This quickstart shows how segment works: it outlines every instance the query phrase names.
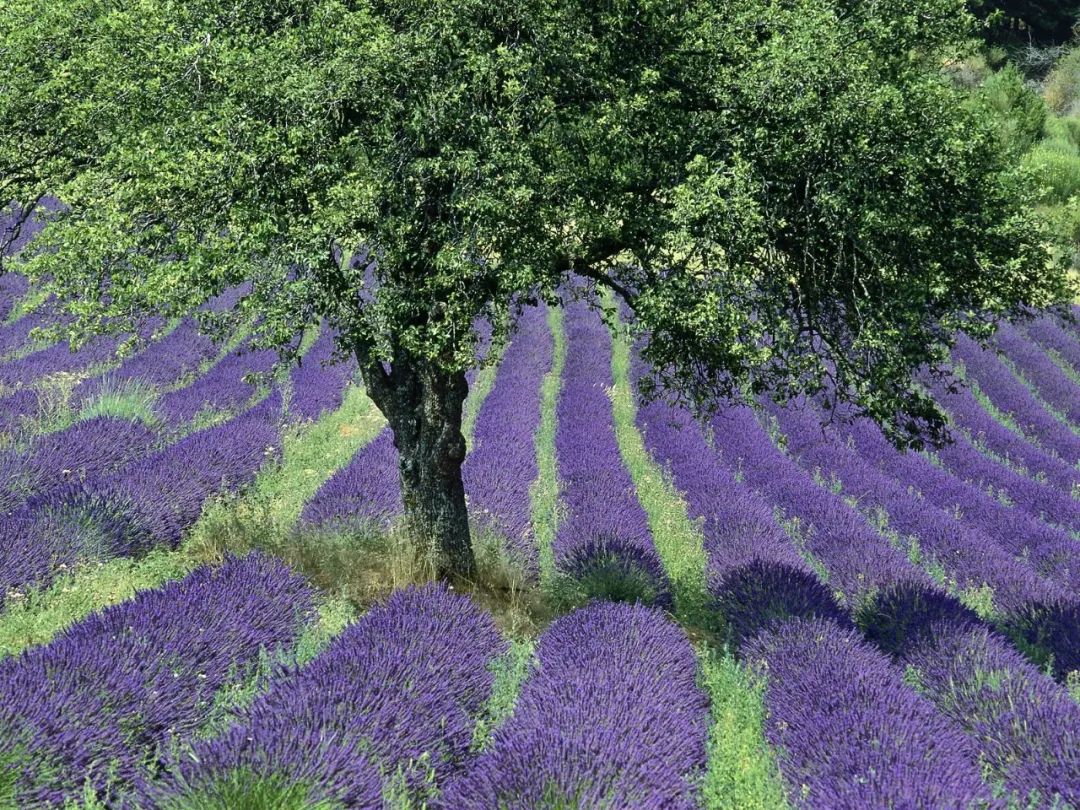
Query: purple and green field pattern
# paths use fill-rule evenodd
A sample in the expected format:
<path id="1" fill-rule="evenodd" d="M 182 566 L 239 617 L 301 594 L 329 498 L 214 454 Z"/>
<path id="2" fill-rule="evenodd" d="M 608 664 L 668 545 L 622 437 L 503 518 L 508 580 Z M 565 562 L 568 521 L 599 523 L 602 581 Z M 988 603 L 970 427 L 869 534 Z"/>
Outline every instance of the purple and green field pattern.
<path id="1" fill-rule="evenodd" d="M 1040 398 L 1074 425 L 1080 426 L 1080 387 L 1053 360 L 1038 344 L 1030 340 L 1011 324 L 1004 324 L 995 335 L 995 345 L 1016 367 L 1018 372 L 1034 387 Z"/>
<path id="2" fill-rule="evenodd" d="M 168 387 L 197 370 L 200 364 L 211 360 L 218 350 L 212 340 L 201 332 L 194 321 L 185 320 L 160 340 L 126 360 L 117 368 L 80 383 L 72 392 L 72 403 L 80 404 L 105 391 L 122 389 L 127 386 L 137 385 L 156 390 Z"/>
<path id="3" fill-rule="evenodd" d="M 696 658 L 683 630 L 655 608 L 599 601 L 556 620 L 539 639 L 535 664 L 520 693 L 514 714 L 495 735 L 490 747 L 461 777 L 448 784 L 437 806 L 449 810 L 485 810 L 489 808 L 695 808 L 695 786 L 705 766 L 708 701 L 696 682 Z"/>
<path id="4" fill-rule="evenodd" d="M 297 419 L 314 421 L 325 412 L 340 408 L 346 388 L 358 369 L 354 358 L 332 363 L 335 344 L 335 335 L 328 327 L 324 327 L 315 342 L 290 374 L 291 395 L 288 404 L 289 413 Z"/>
<path id="5" fill-rule="evenodd" d="M 567 306 L 566 321 L 567 356 L 556 412 L 555 449 L 564 515 L 553 543 L 555 565 L 560 574 L 583 583 L 587 593 L 631 595 L 668 607 L 671 601 L 670 585 L 650 532 L 647 515 L 638 501 L 630 475 L 623 462 L 614 431 L 614 414 L 609 392 L 613 383 L 611 365 L 611 335 L 597 313 L 580 301 Z"/>
<path id="6" fill-rule="evenodd" d="M 1080 342 L 1075 333 L 1065 328 L 1059 318 L 1052 315 L 1043 315 L 1033 320 L 1020 325 L 1021 329 L 1036 343 L 1044 349 L 1054 352 L 1065 363 L 1065 367 L 1080 374 Z"/>
<path id="7" fill-rule="evenodd" d="M 274 368 L 279 358 L 275 351 L 263 349 L 254 350 L 245 344 L 231 351 L 205 374 L 183 388 L 166 394 L 157 401 L 156 409 L 165 424 L 177 429 L 205 412 L 233 412 L 243 408 L 258 393 L 258 380 L 253 376 L 269 374 Z"/>
<path id="8" fill-rule="evenodd" d="M 63 484 L 29 497 L 22 506 L 0 519 L 0 606 L 7 591 L 46 584 L 58 571 L 80 562 L 138 555 L 156 546 L 175 547 L 184 533 L 200 516 L 205 502 L 213 496 L 238 489 L 250 482 L 263 464 L 274 458 L 280 449 L 279 427 L 272 408 L 260 406 L 221 425 L 196 432 L 173 444 L 114 469 Z"/>
<path id="9" fill-rule="evenodd" d="M 452 593 L 442 584 L 400 590 L 337 637 L 321 655 L 298 671 L 280 676 L 227 733 L 176 755 L 167 778 L 144 789 L 144 807 L 170 808 L 186 798 L 186 806 L 228 806 L 214 800 L 225 778 L 239 771 L 252 775 L 256 781 L 284 780 L 305 785 L 307 803 L 330 802 L 335 806 L 378 807 L 385 787 L 393 784 L 418 801 L 462 772 L 470 761 L 473 726 L 494 685 L 490 663 L 507 648 L 492 618 L 466 597 Z"/>
<path id="10" fill-rule="evenodd" d="M 385 808 L 714 808 L 707 784 L 715 756 L 743 756 L 717 743 L 717 723 L 736 723 L 738 699 L 707 687 L 708 655 L 727 654 L 752 685 L 761 717 L 750 734 L 777 767 L 776 784 L 792 808 L 1080 808 L 1080 474 L 1078 330 L 1053 315 L 1007 327 L 987 351 L 963 339 L 955 352 L 975 390 L 921 381 L 949 413 L 957 441 L 925 454 L 897 451 L 873 424 L 838 411 L 830 424 L 812 402 L 725 408 L 704 422 L 661 399 L 613 409 L 613 336 L 589 305 L 571 302 L 556 319 L 543 307 L 525 308 L 496 368 L 470 373 L 475 420 L 463 473 L 475 532 L 499 537 L 552 609 L 537 622 L 501 632 L 506 616 L 442 584 L 414 585 L 360 608 L 358 619 L 298 659 L 327 597 L 303 576 L 262 552 L 216 564 L 68 624 L 53 640 L 0 661 L 0 806 L 146 808 Z M 334 334 L 324 326 L 301 361 L 275 379 L 268 394 L 242 377 L 275 369 L 273 352 L 224 351 L 187 320 L 168 331 L 148 322 L 162 336 L 116 364 L 110 351 L 29 346 L 29 327 L 54 317 L 48 305 L 0 327 L 1 366 L 0 444 L 0 630 L 40 597 L 44 610 L 101 565 L 188 553 L 185 540 L 209 500 L 292 468 L 276 461 L 323 423 L 332 437 L 356 363 L 334 360 Z M 402 513 L 397 452 L 387 428 L 305 499 L 298 542 L 321 542 L 323 532 L 388 529 Z M 163 425 L 101 415 L 44 434 L 37 381 L 67 369 L 84 378 L 70 398 L 74 409 L 112 393 L 145 390 Z M 653 542 L 661 488 L 701 543 L 694 599 L 672 601 L 668 571 Z M 555 469 L 554 579 L 541 582 L 534 493 L 546 470 Z M 662 476 L 643 476 L 625 442 L 634 430 Z M 0 313 L 28 292 L 19 278 L 0 276 Z M 719 806 L 779 807 L 750 792 Z M 549 390 L 557 340 L 567 351 L 554 394 Z M 234 287 L 212 305 L 230 309 L 245 291 Z M 229 421 L 195 430 L 205 415 Z M 649 371 L 635 358 L 632 382 Z"/>
<path id="11" fill-rule="evenodd" d="M 350 462 L 327 480 L 304 506 L 300 520 L 303 526 L 325 528 L 367 526 L 386 528 L 402 515 L 403 509 L 399 480 L 399 454 L 394 445 L 392 430 L 386 426 L 375 439 L 360 449 Z M 486 354 L 490 339 L 490 325 L 481 320 L 477 325 L 480 341 L 480 357 Z M 503 392 L 497 395 L 497 402 L 509 395 L 524 396 L 524 392 L 509 393 L 505 389 L 516 384 L 515 376 L 529 372 L 511 370 L 504 379 Z M 516 366 L 529 362 L 529 350 L 513 350 L 515 340 L 506 351 Z M 523 323 L 522 330 L 527 331 L 530 339 L 536 339 L 535 324 Z M 483 482 L 484 471 L 462 474 Z M 485 416 L 482 408 L 480 418 L 485 420 L 499 420 L 498 414 Z M 466 375 L 470 385 L 475 381 L 476 372 L 475 368 Z M 474 488 L 469 497 L 481 497 Z M 493 492 L 489 497 L 493 500 L 502 496 Z M 529 478 L 525 490 L 533 481 Z"/>
<path id="12" fill-rule="evenodd" d="M 965 335 L 959 335 L 954 352 L 954 359 L 963 363 L 966 373 L 981 389 L 997 409 L 1012 419 L 1022 432 L 1034 442 L 1060 457 L 1074 467 L 1080 460 L 1080 437 L 1066 424 L 1050 413 L 1032 392 L 991 349 L 981 347 Z"/>
<path id="13" fill-rule="evenodd" d="M 500 363 L 493 389 L 483 402 L 476 421 L 473 443 L 462 470 L 467 498 L 473 521 L 481 531 L 492 530 L 505 539 L 507 553 L 533 577 L 538 576 L 538 550 L 531 526 L 530 489 L 538 474 L 534 437 L 541 418 L 541 384 L 553 361 L 553 342 L 546 318 L 547 308 L 529 307 L 521 314 L 517 330 Z"/>
<path id="14" fill-rule="evenodd" d="M 856 632 L 827 619 L 794 618 L 760 634 L 743 646 L 746 659 L 766 677 L 767 738 L 780 753 L 779 762 L 794 805 L 825 808 L 965 808 L 986 804 L 992 793 L 981 777 L 974 743 L 930 702 L 904 683 L 903 675 L 884 654 L 861 639 Z"/>
<path id="15" fill-rule="evenodd" d="M 981 450 L 1037 481 L 1048 483 L 1060 491 L 1071 496 L 1075 492 L 1080 492 L 1080 471 L 1057 456 L 1032 443 L 1019 433 L 1003 424 L 984 408 L 969 388 L 959 387 L 950 388 L 940 382 L 927 387 L 935 399 L 947 412 L 954 424 L 956 437 L 963 436 Z"/>
<path id="16" fill-rule="evenodd" d="M 109 806 L 122 806 L 125 796 L 148 777 L 176 743 L 190 737 L 208 717 L 218 690 L 253 670 L 260 656 L 292 645 L 314 608 L 313 592 L 304 579 L 271 558 L 256 555 L 230 559 L 217 569 L 202 567 L 184 579 L 141 594 L 133 600 L 107 609 L 70 627 L 50 643 L 0 662 L 0 762 L 14 774 L 13 801 L 21 808 L 57 807 L 84 797 L 86 788 Z"/>

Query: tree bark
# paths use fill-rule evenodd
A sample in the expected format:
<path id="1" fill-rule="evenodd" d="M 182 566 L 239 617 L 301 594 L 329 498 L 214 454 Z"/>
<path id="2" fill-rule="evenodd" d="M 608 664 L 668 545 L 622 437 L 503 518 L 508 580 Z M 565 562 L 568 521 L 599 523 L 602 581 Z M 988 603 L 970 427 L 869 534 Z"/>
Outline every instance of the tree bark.
<path id="1" fill-rule="evenodd" d="M 379 363 L 362 363 L 363 375 L 370 395 L 389 422 L 399 454 L 399 472 L 407 529 L 424 551 L 431 554 L 437 575 L 442 578 L 471 579 L 475 571 L 461 468 L 466 455 L 466 445 L 462 430 L 463 405 L 469 388 L 463 372 L 446 372 L 423 360 L 397 358 L 389 372 Z"/>

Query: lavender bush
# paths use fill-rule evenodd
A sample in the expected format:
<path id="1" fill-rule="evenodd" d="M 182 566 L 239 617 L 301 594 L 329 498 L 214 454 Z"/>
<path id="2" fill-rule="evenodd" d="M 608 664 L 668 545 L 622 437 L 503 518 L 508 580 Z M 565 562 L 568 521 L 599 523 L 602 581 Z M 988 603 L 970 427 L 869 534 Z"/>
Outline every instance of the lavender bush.
<path id="1" fill-rule="evenodd" d="M 633 482 L 622 461 L 615 434 L 613 409 L 607 391 L 612 386 L 611 337 L 599 317 L 582 302 L 567 307 L 566 327 L 568 348 L 562 387 L 556 407 L 557 426 L 555 444 L 561 498 L 567 512 L 554 541 L 555 566 L 562 573 L 583 584 L 586 593 L 616 598 L 641 599 L 667 605 L 672 599 L 666 574 L 653 544 L 646 515 L 635 494 Z"/>
<path id="2" fill-rule="evenodd" d="M 451 810 L 570 807 L 607 808 L 696 808 L 695 783 L 704 768 L 708 717 L 708 701 L 696 683 L 696 658 L 682 630 L 653 608 L 637 605 L 597 602 L 555 621 L 539 640 L 536 666 L 523 688 L 513 715 L 495 735 L 491 746 L 461 778 L 447 785 L 437 806 Z"/>
<path id="3" fill-rule="evenodd" d="M 856 632 L 824 619 L 794 619 L 756 637 L 744 647 L 745 656 L 767 679 L 768 740 L 778 750 L 780 765 L 793 806 L 832 808 L 906 807 L 967 808 L 991 798 L 980 776 L 973 743 L 931 704 L 904 683 L 901 674 L 884 655 L 861 640 Z"/>
<path id="4" fill-rule="evenodd" d="M 144 791 L 147 806 L 168 807 L 182 797 L 206 807 L 225 774 L 246 771 L 261 779 L 283 779 L 309 785 L 307 802 L 336 801 L 346 806 L 377 807 L 384 784 L 394 785 L 419 798 L 458 773 L 467 760 L 475 719 L 491 692 L 493 677 L 488 664 L 507 648 L 490 617 L 465 597 L 453 594 L 443 584 L 400 590 L 341 635 L 319 657 L 290 677 L 282 678 L 250 707 L 241 723 L 218 739 L 197 744 L 174 763 L 169 779 Z"/>
<path id="5" fill-rule="evenodd" d="M 140 782 L 145 768 L 152 771 L 173 742 L 190 736 L 206 718 L 218 689 L 251 669 L 263 650 L 273 651 L 292 644 L 313 607 L 312 593 L 304 580 L 274 560 L 253 554 L 243 559 L 231 559 L 218 569 L 201 568 L 182 580 L 140 594 L 136 599 L 107 609 L 70 627 L 46 646 L 30 649 L 17 658 L 0 661 L 0 758 L 15 770 L 15 800 L 20 807 L 55 807 L 83 797 L 84 784 L 110 805 L 119 804 L 123 794 Z"/>
<path id="6" fill-rule="evenodd" d="M 261 410 L 253 410 L 219 426 L 194 433 L 180 441 L 126 466 L 115 473 L 68 484 L 27 502 L 0 525 L 0 600 L 7 589 L 48 582 L 58 571 L 84 559 L 104 559 L 141 553 L 156 545 L 176 545 L 185 531 L 200 516 L 205 501 L 213 495 L 236 489 L 251 481 L 262 464 L 279 452 L 278 414 L 269 405 Z"/>
<path id="7" fill-rule="evenodd" d="M 546 321 L 546 308 L 531 307 L 522 312 L 515 337 L 505 352 L 499 367 L 493 389 L 484 402 L 477 417 L 473 446 L 466 459 L 462 471 L 466 493 L 472 515 L 480 527 L 494 530 L 506 539 L 508 553 L 535 576 L 538 572 L 537 546 L 531 532 L 530 489 L 538 474 L 534 437 L 541 418 L 540 386 L 553 361 L 553 342 Z"/>

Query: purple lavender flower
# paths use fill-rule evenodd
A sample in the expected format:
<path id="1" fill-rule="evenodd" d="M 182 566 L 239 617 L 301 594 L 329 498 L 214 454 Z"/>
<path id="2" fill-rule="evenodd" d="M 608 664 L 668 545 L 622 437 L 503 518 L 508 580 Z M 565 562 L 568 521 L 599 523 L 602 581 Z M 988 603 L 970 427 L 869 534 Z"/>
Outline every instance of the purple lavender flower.
<path id="1" fill-rule="evenodd" d="M 346 387 L 357 370 L 355 359 L 351 358 L 347 361 L 331 362 L 335 348 L 335 335 L 328 327 L 324 327 L 319 337 L 301 360 L 300 365 L 292 371 L 290 376 L 292 392 L 288 411 L 301 419 L 315 420 L 324 412 L 336 409 L 341 405 Z"/>
<path id="2" fill-rule="evenodd" d="M 438 784 L 456 775 L 468 758 L 474 722 L 494 684 L 489 662 L 507 649 L 491 617 L 477 608 L 468 598 L 451 593 L 444 584 L 434 584 L 395 592 L 383 607 L 376 608 L 338 637 L 319 657 L 290 677 L 282 678 L 249 708 L 242 723 L 218 739 L 196 744 L 190 754 L 180 754 L 168 779 L 146 790 L 146 804 L 166 808 L 171 798 L 200 796 L 227 772 L 244 769 L 261 777 L 302 780 L 310 785 L 309 800 L 329 800 L 362 807 L 377 806 L 382 780 L 398 778 L 414 796 L 425 794 L 428 779 Z"/>
<path id="3" fill-rule="evenodd" d="M 16 273 L 6 272 L 0 276 L 0 321 L 6 319 L 17 301 L 27 292 L 29 285 L 26 277 Z M 1 244 L 4 236 L 0 235 Z"/>
<path id="4" fill-rule="evenodd" d="M 32 496 L 38 498 L 46 497 L 50 491 L 66 482 L 87 480 L 113 472 L 149 453 L 157 440 L 155 434 L 142 424 L 111 417 L 96 417 L 76 424 L 64 430 L 38 437 L 27 453 L 20 454 L 20 472 L 6 477 L 0 483 L 0 511 L 8 511 Z"/>
<path id="5" fill-rule="evenodd" d="M 72 351 L 70 346 L 65 340 L 0 366 L 0 382 L 9 385 L 24 385 L 45 376 L 60 373 L 74 373 L 113 360 L 122 338 L 112 335 L 100 335 L 92 338 L 78 350 Z M 151 318 L 140 325 L 137 334 L 140 339 L 147 340 L 163 325 L 159 318 Z"/>
<path id="6" fill-rule="evenodd" d="M 1030 567 L 1036 574 L 1064 588 L 1075 589 L 1080 583 L 1080 549 L 1066 532 L 1037 520 L 1022 511 L 1005 505 L 978 487 L 970 485 L 936 466 L 918 454 L 898 452 L 887 440 L 876 426 L 863 419 L 857 419 L 843 426 L 841 433 L 849 437 L 862 457 L 880 471 L 891 476 L 903 486 L 914 488 L 926 501 L 960 517 L 965 524 L 981 531 L 1006 553 Z"/>
<path id="7" fill-rule="evenodd" d="M 1038 390 L 1039 396 L 1074 424 L 1080 425 L 1080 387 L 1063 372 L 1039 346 L 1025 337 L 1015 327 L 1006 323 L 1001 326 L 996 334 L 995 342 L 1008 358 L 1014 362 L 1020 372 Z"/>
<path id="8" fill-rule="evenodd" d="M 719 464 L 700 427 L 687 411 L 656 400 L 641 405 L 636 420 L 651 455 L 668 471 L 687 504 L 691 517 L 700 520 L 708 563 L 708 586 L 712 599 L 711 610 L 715 620 L 721 620 L 724 639 L 736 649 L 761 630 L 789 617 L 827 617 L 843 623 L 847 621 L 831 594 L 813 572 L 778 525 L 769 503 L 737 478 L 726 466 Z M 645 372 L 639 360 L 633 369 L 637 378 Z"/>
<path id="9" fill-rule="evenodd" d="M 95 378 L 84 381 L 73 390 L 72 403 L 80 404 L 107 390 L 138 384 L 153 388 L 161 388 L 171 385 L 197 369 L 200 364 L 212 358 L 217 350 L 215 344 L 201 332 L 194 321 L 185 320 L 164 338 L 126 360 L 117 368 Z"/>
<path id="10" fill-rule="evenodd" d="M 953 357 L 963 362 L 969 376 L 974 379 L 997 408 L 1014 419 L 1024 434 L 1045 448 L 1058 455 L 1068 463 L 1074 466 L 1080 459 L 1080 438 L 1045 409 L 1032 394 L 992 352 L 979 346 L 962 334 L 958 337 Z"/>
<path id="11" fill-rule="evenodd" d="M 775 407 L 770 410 L 785 433 L 788 452 L 807 470 L 820 472 L 839 485 L 844 496 L 854 501 L 864 513 L 881 516 L 900 537 L 918 542 L 918 553 L 923 564 L 937 566 L 962 589 L 978 589 L 987 584 L 993 588 L 996 609 L 1007 614 L 1017 614 L 1029 604 L 1051 604 L 1064 597 L 1067 590 L 1039 577 L 1024 560 L 1016 558 L 977 527 L 958 517 L 954 511 L 941 508 L 911 488 L 949 481 L 939 473 L 932 479 L 922 477 L 893 479 L 886 471 L 902 461 L 911 472 L 930 474 L 933 467 L 918 457 L 901 455 L 883 443 L 873 444 L 881 456 L 863 455 L 844 442 L 834 429 L 822 429 L 820 413 L 809 407 Z"/>
<path id="12" fill-rule="evenodd" d="M 27 344 L 31 331 L 36 328 L 50 326 L 58 320 L 50 302 L 46 302 L 33 311 L 24 315 L 11 323 L 0 325 L 0 358 L 6 358 Z"/>
<path id="13" fill-rule="evenodd" d="M 618 808 L 696 808 L 694 784 L 704 768 L 708 715 L 708 701 L 696 684 L 696 659 L 683 631 L 655 609 L 637 605 L 597 602 L 555 621 L 542 636 L 537 649 L 537 664 L 523 688 L 513 715 L 494 736 L 490 749 L 459 779 L 447 785 L 437 806 L 452 810 L 558 807 Z"/>
<path id="14" fill-rule="evenodd" d="M 301 523 L 311 526 L 342 526 L 369 522 L 384 528 L 403 511 L 398 473 L 398 454 L 393 442 L 392 430 L 385 428 L 375 439 L 359 450 L 350 462 L 326 481 L 305 505 L 301 515 Z"/>
<path id="15" fill-rule="evenodd" d="M 902 552 L 890 545 L 868 525 L 863 517 L 835 494 L 824 489 L 808 473 L 775 447 L 750 408 L 739 406 L 726 409 L 712 420 L 715 446 L 720 461 L 741 474 L 747 485 L 757 490 L 788 519 L 799 521 L 795 531 L 803 547 L 828 570 L 829 585 L 843 593 L 851 606 L 870 590 L 907 582 L 931 583 L 927 575 L 913 566 Z"/>
<path id="16" fill-rule="evenodd" d="M 556 406 L 557 424 L 555 444 L 562 501 L 567 511 L 554 542 L 555 563 L 559 571 L 583 583 L 587 593 L 615 598 L 648 600 L 662 605 L 671 603 L 669 583 L 651 537 L 646 514 L 637 499 L 633 483 L 623 463 L 614 432 L 614 414 L 607 390 L 612 384 L 610 335 L 598 316 L 581 302 L 568 306 L 566 324 L 568 349 L 562 389 Z"/>
<path id="17" fill-rule="evenodd" d="M 1051 315 L 1047 314 L 1035 319 L 1024 326 L 1026 333 L 1040 345 L 1055 352 L 1076 371 L 1080 372 L 1080 342 L 1073 333 L 1063 327 L 1062 323 Z"/>
<path id="18" fill-rule="evenodd" d="M 262 650 L 272 651 L 294 644 L 299 628 L 313 609 L 313 595 L 305 581 L 274 560 L 254 554 L 227 562 L 218 569 L 200 568 L 184 579 L 138 595 L 134 600 L 108 608 L 70 627 L 50 643 L 0 663 L 0 757 L 15 769 L 15 800 L 20 807 L 54 807 L 83 796 L 84 779 L 101 799 L 114 803 L 140 779 L 143 768 L 161 757 L 173 741 L 189 737 L 205 719 L 218 689 L 251 670 Z"/>
<path id="19" fill-rule="evenodd" d="M 38 391 L 26 388 L 18 390 L 0 398 L 0 433 L 18 434 L 30 423 L 38 417 L 40 407 Z"/>
<path id="20" fill-rule="evenodd" d="M 186 387 L 165 395 L 158 401 L 157 408 L 168 425 L 178 427 L 193 419 L 205 410 L 233 411 L 242 408 L 257 392 L 255 381 L 245 382 L 244 378 L 249 375 L 267 374 L 272 371 L 278 360 L 277 352 L 270 350 L 252 350 L 246 345 L 231 352 L 204 375 Z"/>
<path id="21" fill-rule="evenodd" d="M 279 443 L 278 425 L 272 409 L 253 409 L 228 423 L 191 434 L 177 443 L 127 465 L 115 473 L 68 484 L 33 498 L 0 523 L 0 601 L 8 589 L 33 584 L 45 584 L 60 570 L 82 560 L 111 558 L 141 553 L 156 545 L 177 545 L 184 531 L 197 520 L 208 497 L 239 488 L 251 481 L 261 465 L 276 454 Z"/>
<path id="22" fill-rule="evenodd" d="M 834 808 L 905 807 L 964 808 L 989 800 L 989 791 L 981 780 L 973 744 L 926 700 L 904 684 L 901 674 L 883 654 L 862 641 L 856 633 L 823 619 L 792 619 L 756 637 L 743 648 L 747 660 L 767 678 L 768 741 L 775 747 L 793 806 Z"/>
<path id="23" fill-rule="evenodd" d="M 1080 804 L 1080 709 L 1067 692 L 1028 663 L 1003 639 L 984 628 L 944 621 L 930 623 L 923 632 L 922 642 L 904 656 L 903 662 L 916 671 L 921 692 L 975 741 L 982 762 L 988 767 L 990 782 L 1001 785 L 1018 806 L 1075 806 Z"/>
<path id="24" fill-rule="evenodd" d="M 502 358 L 493 389 L 485 400 L 477 417 L 473 446 L 463 466 L 463 478 L 472 516 L 480 526 L 489 526 L 506 538 L 508 553 L 535 576 L 538 571 L 536 543 L 531 533 L 530 488 L 538 474 L 534 438 L 540 419 L 540 390 L 543 377 L 550 370 L 553 359 L 553 342 L 547 325 L 545 308 L 531 307 L 523 312 L 518 323 L 518 331 Z"/>

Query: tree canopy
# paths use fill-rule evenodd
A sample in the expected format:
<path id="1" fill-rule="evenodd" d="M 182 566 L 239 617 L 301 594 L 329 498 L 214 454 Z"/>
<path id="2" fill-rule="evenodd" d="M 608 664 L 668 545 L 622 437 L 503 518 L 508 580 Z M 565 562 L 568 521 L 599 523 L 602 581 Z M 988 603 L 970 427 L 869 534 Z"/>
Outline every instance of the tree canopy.
<path id="1" fill-rule="evenodd" d="M 913 369 L 943 364 L 955 329 L 988 335 L 994 320 L 1022 305 L 1041 306 L 1067 296 L 1065 272 L 992 126 L 940 75 L 942 60 L 957 53 L 974 29 L 961 0 L 755 0 L 736 4 L 702 0 L 300 0 L 235 3 L 201 0 L 8 0 L 0 11 L 0 195 L 29 208 L 47 192 L 66 203 L 25 259 L 25 270 L 47 280 L 74 314 L 77 332 L 122 328 L 142 312 L 182 315 L 230 285 L 250 281 L 253 289 L 234 317 L 257 315 L 256 338 L 289 351 L 298 331 L 323 319 L 336 329 L 342 351 L 356 354 L 367 389 L 391 422 L 400 451 L 407 509 L 428 534 L 462 529 L 460 412 L 465 369 L 474 363 L 477 318 L 490 320 L 498 342 L 512 326 L 514 308 L 589 281 L 626 299 L 660 388 L 703 408 L 725 397 L 832 390 L 881 422 L 898 442 L 945 424 L 939 410 L 912 381 Z M 467 551 L 446 552 L 467 569 Z"/>

